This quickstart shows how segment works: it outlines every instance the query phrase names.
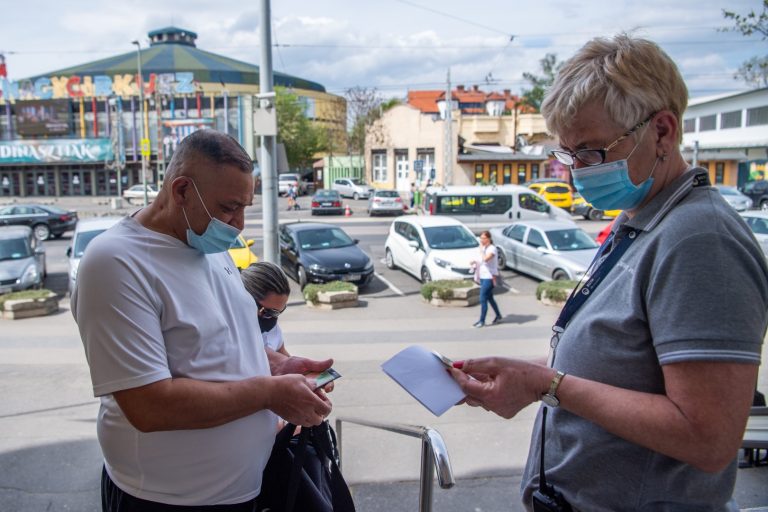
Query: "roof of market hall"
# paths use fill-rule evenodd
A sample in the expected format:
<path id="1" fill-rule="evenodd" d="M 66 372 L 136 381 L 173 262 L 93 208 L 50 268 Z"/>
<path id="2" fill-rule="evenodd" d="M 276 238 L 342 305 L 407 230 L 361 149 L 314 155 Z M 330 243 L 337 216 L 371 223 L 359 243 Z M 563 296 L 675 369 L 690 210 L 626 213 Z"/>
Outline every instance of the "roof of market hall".
<path id="1" fill-rule="evenodd" d="M 141 48 L 142 73 L 145 77 L 151 74 L 171 73 L 179 71 L 192 72 L 197 83 L 243 84 L 259 85 L 259 66 L 202 50 L 196 47 L 197 33 L 176 27 L 170 26 L 147 33 L 150 40 L 149 48 Z M 137 70 L 137 55 L 136 50 L 122 54 L 28 78 L 33 81 L 39 77 L 63 75 L 104 75 L 135 74 Z M 318 83 L 302 78 L 275 71 L 273 71 L 274 85 L 321 92 L 325 92 L 325 87 Z"/>

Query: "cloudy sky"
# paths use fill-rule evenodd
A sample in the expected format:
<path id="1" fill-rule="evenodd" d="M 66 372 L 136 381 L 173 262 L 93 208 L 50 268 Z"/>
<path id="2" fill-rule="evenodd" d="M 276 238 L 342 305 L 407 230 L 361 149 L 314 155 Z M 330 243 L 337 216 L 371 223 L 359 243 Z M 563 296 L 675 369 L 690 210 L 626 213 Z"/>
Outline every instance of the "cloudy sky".
<path id="1" fill-rule="evenodd" d="M 526 87 L 522 72 L 539 72 L 539 60 L 547 53 L 554 53 L 562 61 L 592 37 L 611 35 L 620 31 L 634 31 L 659 43 L 678 63 L 693 98 L 745 89 L 743 84 L 731 78 L 741 62 L 756 54 L 765 54 L 767 42 L 716 29 L 730 25 L 722 16 L 723 7 L 743 13 L 760 8 L 760 0 L 648 0 L 641 2 L 630 0 L 544 0 L 524 2 L 511 0 L 272 0 L 274 69 L 322 83 L 329 92 L 341 94 L 351 86 L 377 87 L 384 96 L 403 96 L 408 89 L 443 88 L 448 67 L 454 84 L 479 84 L 485 90 L 511 89 L 515 93 Z M 200 48 L 252 63 L 259 64 L 259 0 L 151 0 L 95 1 L 28 0 L 3 3 L 0 51 L 5 54 L 10 79 L 19 79 L 134 50 L 131 40 L 147 41 L 146 32 L 170 25 L 196 31 Z"/>

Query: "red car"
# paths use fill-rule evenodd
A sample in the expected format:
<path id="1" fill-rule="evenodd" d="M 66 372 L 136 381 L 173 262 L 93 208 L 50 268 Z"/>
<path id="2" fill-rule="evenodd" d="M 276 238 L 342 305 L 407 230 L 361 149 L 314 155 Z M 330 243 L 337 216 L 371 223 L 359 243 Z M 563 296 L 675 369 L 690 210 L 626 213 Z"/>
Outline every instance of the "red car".
<path id="1" fill-rule="evenodd" d="M 615 218 L 598 234 L 596 238 L 596 242 L 602 245 L 607 238 L 610 234 L 613 226 L 615 222 Z"/>

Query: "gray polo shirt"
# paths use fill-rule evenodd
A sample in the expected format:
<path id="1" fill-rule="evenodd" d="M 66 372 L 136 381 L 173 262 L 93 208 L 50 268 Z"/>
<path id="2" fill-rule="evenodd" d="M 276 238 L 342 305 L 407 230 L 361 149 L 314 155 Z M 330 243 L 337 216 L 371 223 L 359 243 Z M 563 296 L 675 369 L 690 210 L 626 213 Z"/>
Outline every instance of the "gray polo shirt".
<path id="1" fill-rule="evenodd" d="M 707 171 L 693 168 L 664 189 L 630 220 L 623 213 L 614 226 L 617 241 L 634 231 L 638 237 L 578 312 L 572 317 L 558 345 L 553 366 L 569 374 L 631 390 L 660 394 L 665 392 L 662 365 L 686 361 L 720 361 L 760 365 L 761 345 L 766 331 L 768 303 L 768 271 L 765 258 L 747 225 L 708 183 Z M 647 511 L 725 511 L 738 509 L 731 499 L 736 477 L 736 452 L 733 463 L 721 473 L 706 473 L 679 461 L 628 442 L 563 409 L 550 409 L 546 429 L 545 466 L 548 483 L 554 484 L 577 510 L 592 511 L 642 510 Z M 524 503 L 530 506 L 532 492 L 538 488 L 541 410 L 539 411 L 521 487 Z"/>

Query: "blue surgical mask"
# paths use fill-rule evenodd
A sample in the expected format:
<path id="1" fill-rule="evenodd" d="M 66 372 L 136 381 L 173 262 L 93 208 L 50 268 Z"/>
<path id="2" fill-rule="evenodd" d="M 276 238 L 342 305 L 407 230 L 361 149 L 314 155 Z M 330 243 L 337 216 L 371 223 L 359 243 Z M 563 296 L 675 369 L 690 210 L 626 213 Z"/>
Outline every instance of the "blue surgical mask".
<path id="1" fill-rule="evenodd" d="M 584 199 L 594 207 L 601 210 L 631 210 L 640 205 L 647 196 L 653 184 L 653 173 L 658 162 L 658 157 L 645 181 L 639 185 L 635 185 L 629 177 L 628 160 L 638 145 L 636 145 L 626 159 L 580 168 L 571 167 L 574 186 Z"/>
<path id="2" fill-rule="evenodd" d="M 209 254 L 218 253 L 226 251 L 234 245 L 240 232 L 238 229 L 212 217 L 208 211 L 196 186 L 194 181 L 190 180 L 204 208 L 210 219 L 209 223 L 203 234 L 199 235 L 192 230 L 184 208 L 182 210 L 188 225 L 188 228 L 186 232 L 188 245 L 196 249 L 204 254 Z"/>

